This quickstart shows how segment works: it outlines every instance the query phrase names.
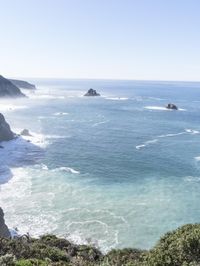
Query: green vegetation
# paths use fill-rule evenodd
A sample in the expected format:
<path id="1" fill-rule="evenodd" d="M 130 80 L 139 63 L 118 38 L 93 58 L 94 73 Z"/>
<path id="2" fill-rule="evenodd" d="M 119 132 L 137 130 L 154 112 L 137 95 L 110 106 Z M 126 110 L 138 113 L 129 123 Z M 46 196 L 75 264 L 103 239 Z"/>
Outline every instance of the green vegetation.
<path id="1" fill-rule="evenodd" d="M 97 249 L 93 246 L 79 245 L 75 245 L 69 242 L 68 240 L 51 235 L 42 236 L 40 239 L 31 238 L 28 236 L 24 236 L 17 239 L 10 239 L 0 238 L 0 265 L 3 266 L 200 266 L 200 224 L 189 224 L 181 227 L 176 230 L 166 234 L 162 237 L 154 248 L 148 251 L 144 251 L 133 249 L 112 250 L 108 254 L 104 255 Z"/>

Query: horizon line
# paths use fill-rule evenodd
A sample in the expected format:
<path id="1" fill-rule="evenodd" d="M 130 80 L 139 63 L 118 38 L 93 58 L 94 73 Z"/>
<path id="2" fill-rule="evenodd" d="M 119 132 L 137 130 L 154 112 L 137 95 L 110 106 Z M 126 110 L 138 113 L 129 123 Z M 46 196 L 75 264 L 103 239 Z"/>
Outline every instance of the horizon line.
<path id="1" fill-rule="evenodd" d="M 139 79 L 121 78 L 85 78 L 87 77 L 83 78 L 79 77 L 79 78 L 59 77 L 27 77 L 11 76 L 13 77 L 8 77 L 8 79 L 41 79 L 62 80 L 96 80 L 119 81 L 141 81 L 146 82 L 150 81 L 157 82 L 200 82 L 200 80 L 184 80 L 168 79 L 170 80 L 162 79 Z"/>

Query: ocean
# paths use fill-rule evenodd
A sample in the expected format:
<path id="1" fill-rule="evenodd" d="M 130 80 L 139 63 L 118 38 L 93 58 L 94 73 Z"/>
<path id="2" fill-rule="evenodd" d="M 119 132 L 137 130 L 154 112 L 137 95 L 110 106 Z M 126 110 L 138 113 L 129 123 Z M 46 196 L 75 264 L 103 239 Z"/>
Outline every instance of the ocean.
<path id="1" fill-rule="evenodd" d="M 200 83 L 196 82 L 127 81 L 103 80 L 77 80 L 31 79 L 38 89 L 34 91 L 23 90 L 30 97 L 23 99 L 0 100 L 0 112 L 4 114 L 13 131 L 18 133 L 25 128 L 29 130 L 32 136 L 21 138 L 0 144 L 5 148 L 0 150 L 0 206 L 4 209 L 6 222 L 11 229 L 17 227 L 20 233 L 28 232 L 34 236 L 50 233 L 65 237 L 76 243 L 94 244 L 104 252 L 114 248 L 132 247 L 145 249 L 152 248 L 163 234 L 180 226 L 187 223 L 200 222 Z M 100 92 L 101 97 L 82 97 L 90 87 Z M 168 110 L 164 107 L 171 102 L 179 107 L 178 111 Z"/>

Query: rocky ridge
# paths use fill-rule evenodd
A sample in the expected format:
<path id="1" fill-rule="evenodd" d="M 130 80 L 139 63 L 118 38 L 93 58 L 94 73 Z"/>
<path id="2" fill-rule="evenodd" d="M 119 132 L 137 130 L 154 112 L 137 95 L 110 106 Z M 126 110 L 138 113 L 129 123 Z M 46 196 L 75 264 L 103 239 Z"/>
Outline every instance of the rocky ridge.
<path id="1" fill-rule="evenodd" d="M 0 97 L 10 97 L 14 98 L 19 97 L 25 97 L 25 96 L 16 85 L 15 85 L 9 80 L 0 75 Z"/>

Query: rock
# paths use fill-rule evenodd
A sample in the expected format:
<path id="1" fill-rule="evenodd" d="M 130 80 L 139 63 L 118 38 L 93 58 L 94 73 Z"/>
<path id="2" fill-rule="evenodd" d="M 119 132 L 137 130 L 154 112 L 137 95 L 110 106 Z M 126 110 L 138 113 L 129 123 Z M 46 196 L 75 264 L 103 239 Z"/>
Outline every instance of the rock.
<path id="1" fill-rule="evenodd" d="M 21 80 L 9 79 L 9 81 L 10 81 L 16 86 L 19 88 L 25 89 L 29 89 L 34 90 L 36 89 L 35 85 L 30 83 L 26 81 Z"/>
<path id="2" fill-rule="evenodd" d="M 6 121 L 3 115 L 0 112 L 0 142 L 3 141 L 7 141 L 11 140 L 15 138 L 15 134 L 11 131 L 9 124 Z"/>
<path id="3" fill-rule="evenodd" d="M 83 96 L 100 96 L 100 94 L 95 91 L 97 90 L 95 90 L 91 88 L 90 88 L 86 94 Z"/>
<path id="4" fill-rule="evenodd" d="M 0 75 L 0 97 L 26 97 L 20 90 L 17 86 L 16 86 L 9 80 Z"/>
<path id="5" fill-rule="evenodd" d="M 6 224 L 5 223 L 4 218 L 4 214 L 2 208 L 0 208 L 0 237 L 9 238 L 11 237 L 10 233 Z"/>
<path id="6" fill-rule="evenodd" d="M 21 131 L 20 135 L 27 136 L 32 136 L 29 131 L 28 129 L 25 129 Z"/>
<path id="7" fill-rule="evenodd" d="M 178 108 L 175 104 L 169 103 L 166 107 L 167 109 L 178 110 Z"/>

